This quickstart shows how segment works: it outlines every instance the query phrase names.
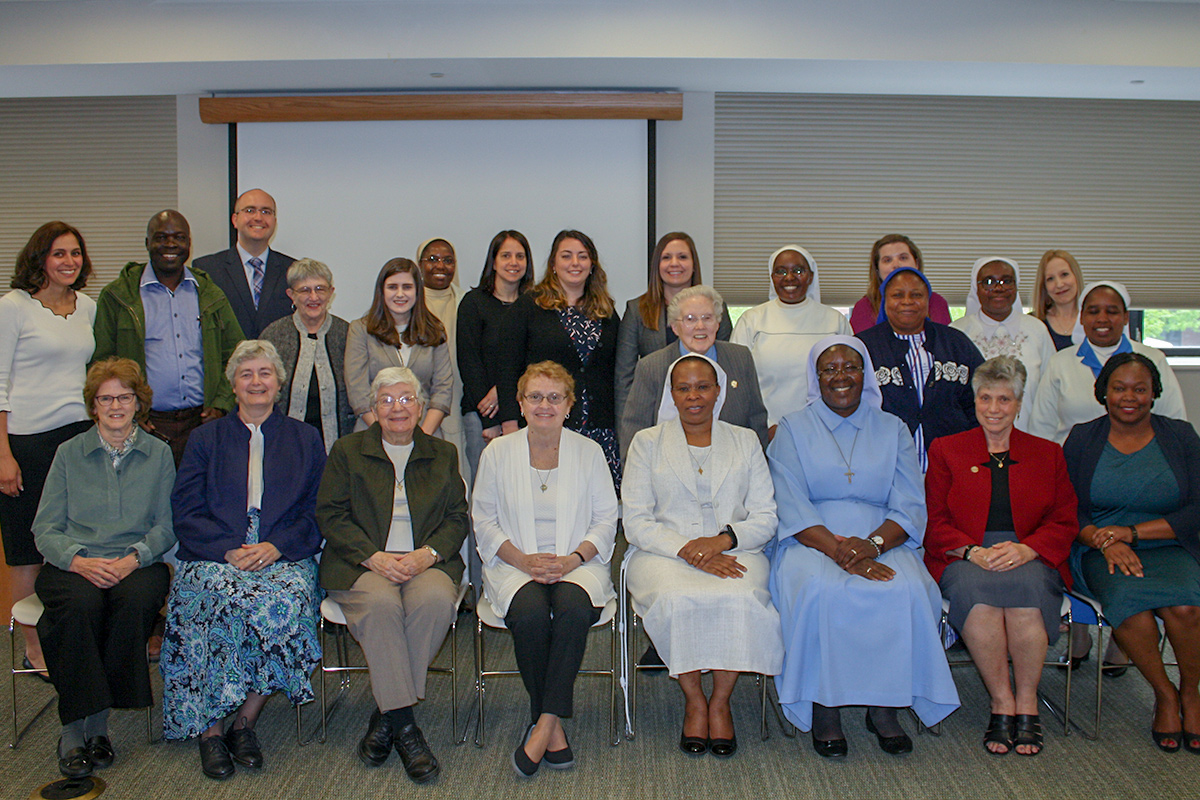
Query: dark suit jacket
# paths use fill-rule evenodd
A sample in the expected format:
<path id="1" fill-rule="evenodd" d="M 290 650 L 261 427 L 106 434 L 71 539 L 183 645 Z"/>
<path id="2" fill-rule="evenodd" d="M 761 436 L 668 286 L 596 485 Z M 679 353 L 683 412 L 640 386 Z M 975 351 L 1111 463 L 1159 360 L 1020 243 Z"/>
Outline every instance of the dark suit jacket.
<path id="1" fill-rule="evenodd" d="M 243 265 L 236 246 L 227 250 L 197 258 L 193 262 L 193 267 L 203 269 L 221 289 L 229 300 L 246 339 L 257 339 L 265 328 L 272 322 L 293 312 L 293 304 L 286 294 L 287 284 L 286 278 L 287 270 L 296 259 L 270 248 L 266 265 L 263 290 L 259 306 L 255 309 Z"/>
<path id="2" fill-rule="evenodd" d="M 1185 421 L 1151 414 L 1151 423 L 1159 446 L 1178 483 L 1180 495 L 1179 509 L 1163 516 L 1174 532 L 1177 540 L 1194 559 L 1200 560 L 1200 438 L 1191 424 Z M 1093 524 L 1090 491 L 1095 469 L 1108 439 L 1111 422 L 1107 414 L 1097 419 L 1075 425 L 1063 446 L 1068 470 L 1078 496 L 1078 525 L 1080 529 Z"/>
<path id="3" fill-rule="evenodd" d="M 753 357 L 749 349 L 744 346 L 718 340 L 716 344 L 716 360 L 727 375 L 726 399 L 718 419 L 731 424 L 751 429 L 758 436 L 763 448 L 767 443 L 767 413 L 762 398 Z M 657 417 L 668 369 L 679 356 L 679 344 L 673 343 L 641 359 L 637 365 L 632 385 L 619 422 L 618 435 L 623 462 L 635 433 L 658 423 Z"/>
<path id="4" fill-rule="evenodd" d="M 929 466 L 925 482 L 929 516 L 924 541 L 926 566 L 935 580 L 940 580 L 943 571 L 955 558 L 947 556 L 948 551 L 968 545 L 982 545 L 991 503 L 992 475 L 984 432 L 980 427 L 934 440 L 929 449 Z M 1070 481 L 1062 449 L 1056 443 L 1013 429 L 1010 438 L 1009 488 L 1015 532 L 1019 541 L 1035 550 L 1042 561 L 1060 572 L 1066 585 L 1072 585 L 1066 557 L 1079 530 L 1076 520 L 1076 496 Z"/>

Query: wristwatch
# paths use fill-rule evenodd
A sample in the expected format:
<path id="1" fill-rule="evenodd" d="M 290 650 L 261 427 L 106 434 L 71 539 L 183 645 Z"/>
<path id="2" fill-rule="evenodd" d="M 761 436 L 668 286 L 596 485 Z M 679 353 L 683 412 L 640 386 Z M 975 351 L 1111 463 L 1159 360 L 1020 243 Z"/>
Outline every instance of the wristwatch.
<path id="1" fill-rule="evenodd" d="M 434 558 L 437 564 L 441 559 L 440 555 L 432 546 L 425 544 L 427 545 L 423 545 L 422 549 L 426 549 Z"/>
<path id="2" fill-rule="evenodd" d="M 877 549 L 877 557 L 882 555 L 884 548 L 885 541 L 881 535 L 876 534 L 869 537 L 868 541 L 872 543 Z"/>

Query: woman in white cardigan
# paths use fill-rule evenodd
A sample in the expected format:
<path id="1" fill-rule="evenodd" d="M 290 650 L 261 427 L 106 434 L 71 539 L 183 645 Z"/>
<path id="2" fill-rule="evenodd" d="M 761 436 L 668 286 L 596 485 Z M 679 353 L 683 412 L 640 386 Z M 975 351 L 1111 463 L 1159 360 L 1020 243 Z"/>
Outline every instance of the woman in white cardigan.
<path id="1" fill-rule="evenodd" d="M 528 427 L 493 441 L 482 453 L 474 489 L 472 517 L 483 570 L 485 596 L 513 634 L 516 661 L 531 701 L 531 723 L 512 758 L 513 768 L 523 777 L 532 777 L 542 762 L 553 769 L 567 769 L 575 759 L 560 720 L 573 714 L 573 686 L 581 664 L 589 628 L 598 621 L 602 609 L 614 596 L 609 567 L 616 535 L 617 499 L 603 450 L 593 441 L 562 427 L 575 401 L 573 377 L 561 366 L 551 360 L 530 365 L 519 380 L 517 398 Z"/>
<path id="2" fill-rule="evenodd" d="M 631 443 L 623 480 L 624 524 L 631 550 L 626 575 L 634 610 L 643 617 L 646 630 L 673 677 L 677 677 L 685 697 L 685 718 L 679 747 L 690 755 L 732 756 L 737 747 L 729 699 L 740 671 L 778 675 L 783 655 L 779 616 L 768 591 L 769 561 L 761 550 L 773 537 L 777 521 L 772 482 L 758 437 L 751 431 L 717 419 L 724 396 L 717 366 L 704 356 L 689 353 L 670 366 L 665 389 L 673 403 L 664 400 L 657 425 L 638 432 Z M 700 675 L 710 669 L 713 675 L 711 696 L 705 698 Z"/>

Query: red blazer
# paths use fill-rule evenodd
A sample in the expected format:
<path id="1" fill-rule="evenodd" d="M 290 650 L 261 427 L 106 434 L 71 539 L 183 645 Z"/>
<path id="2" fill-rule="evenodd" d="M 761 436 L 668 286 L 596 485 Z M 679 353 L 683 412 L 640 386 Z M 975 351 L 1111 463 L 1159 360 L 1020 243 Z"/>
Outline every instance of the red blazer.
<path id="1" fill-rule="evenodd" d="M 984 433 L 980 427 L 960 433 L 935 439 L 929 450 L 929 465 L 926 477 L 928 520 L 924 541 L 926 566 L 935 580 L 939 580 L 946 566 L 955 559 L 946 552 L 971 544 L 982 545 L 991 499 L 991 470 L 986 466 L 989 460 Z M 1068 475 L 1062 448 L 1053 442 L 1013 429 L 1010 439 L 1009 487 L 1015 531 L 1019 541 L 1032 548 L 1043 562 L 1059 571 L 1069 588 L 1072 580 L 1066 558 L 1079 531 L 1076 496 Z"/>

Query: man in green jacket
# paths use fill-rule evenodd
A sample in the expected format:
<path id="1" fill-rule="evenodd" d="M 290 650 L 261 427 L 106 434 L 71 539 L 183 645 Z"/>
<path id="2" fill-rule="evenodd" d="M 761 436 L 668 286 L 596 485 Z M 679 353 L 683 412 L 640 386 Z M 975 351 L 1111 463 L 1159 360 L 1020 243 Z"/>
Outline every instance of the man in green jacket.
<path id="1" fill-rule="evenodd" d="M 153 216 L 148 223 L 146 243 L 150 264 L 129 262 L 116 279 L 103 289 L 97 301 L 94 362 L 115 355 L 132 359 L 141 366 L 154 393 L 148 427 L 170 444 L 177 467 L 191 430 L 234 409 L 236 402 L 223 370 L 236 344 L 244 338 L 231 306 L 220 288 L 202 271 L 185 267 L 190 253 L 190 226 L 180 212 L 166 209 Z"/>

